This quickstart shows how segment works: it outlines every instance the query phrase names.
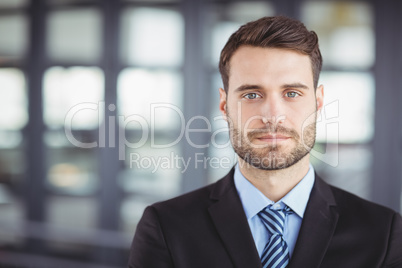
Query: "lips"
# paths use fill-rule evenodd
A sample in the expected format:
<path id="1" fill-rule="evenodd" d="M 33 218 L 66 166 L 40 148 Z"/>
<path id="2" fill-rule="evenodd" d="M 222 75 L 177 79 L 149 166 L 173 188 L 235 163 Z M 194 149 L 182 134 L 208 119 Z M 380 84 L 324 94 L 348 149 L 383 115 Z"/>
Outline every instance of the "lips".
<path id="1" fill-rule="evenodd" d="M 257 139 L 266 140 L 280 140 L 289 139 L 290 137 L 284 135 L 276 134 L 267 134 L 269 135 L 259 136 L 261 137 L 256 137 Z"/>
<path id="2" fill-rule="evenodd" d="M 254 141 L 255 144 L 267 144 L 278 145 L 282 143 L 283 142 L 287 142 L 291 137 L 281 134 L 268 134 L 260 135 L 262 134 L 258 135 L 257 135 L 250 139 L 250 141 Z"/>
<path id="3" fill-rule="evenodd" d="M 255 129 L 246 134 L 249 141 L 255 140 L 256 141 L 272 143 L 285 141 L 290 140 L 299 140 L 299 136 L 297 132 L 295 130 L 281 126 L 278 126 L 276 130 L 275 131 L 267 129 Z"/>

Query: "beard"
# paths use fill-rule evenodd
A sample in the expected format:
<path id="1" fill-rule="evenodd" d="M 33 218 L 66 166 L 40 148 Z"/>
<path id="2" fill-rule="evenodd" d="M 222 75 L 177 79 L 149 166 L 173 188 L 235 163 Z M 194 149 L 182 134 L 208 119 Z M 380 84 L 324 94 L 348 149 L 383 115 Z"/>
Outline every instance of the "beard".
<path id="1" fill-rule="evenodd" d="M 245 134 L 238 127 L 234 126 L 233 121 L 229 119 L 229 133 L 232 145 L 237 155 L 247 163 L 261 170 L 276 170 L 288 168 L 298 162 L 310 152 L 315 143 L 316 133 L 316 115 L 314 121 L 303 129 L 302 140 L 299 134 L 293 129 L 287 128 L 277 124 L 276 126 L 271 124 L 266 128 L 253 130 Z M 281 143 L 261 144 L 252 144 L 253 140 L 266 134 L 275 135 L 283 135 L 294 141 L 295 145 L 287 151 Z M 227 116 L 230 117 L 228 112 Z"/>

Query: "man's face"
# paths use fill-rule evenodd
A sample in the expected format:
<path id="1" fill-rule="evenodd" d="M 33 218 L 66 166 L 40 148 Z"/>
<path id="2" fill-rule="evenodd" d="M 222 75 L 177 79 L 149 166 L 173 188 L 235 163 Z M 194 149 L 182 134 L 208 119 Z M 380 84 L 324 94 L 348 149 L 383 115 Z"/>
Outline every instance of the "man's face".
<path id="1" fill-rule="evenodd" d="M 323 104 L 323 90 L 322 85 L 315 91 L 313 79 L 311 63 L 308 56 L 291 50 L 272 48 L 265 48 L 246 46 L 242 46 L 233 55 L 230 62 L 230 69 L 228 93 L 220 88 L 220 108 L 223 114 L 227 116 L 230 129 L 230 136 L 233 148 L 239 157 L 255 167 L 266 170 L 282 169 L 291 166 L 308 155 L 315 142 L 316 118 L 317 109 L 321 109 Z"/>

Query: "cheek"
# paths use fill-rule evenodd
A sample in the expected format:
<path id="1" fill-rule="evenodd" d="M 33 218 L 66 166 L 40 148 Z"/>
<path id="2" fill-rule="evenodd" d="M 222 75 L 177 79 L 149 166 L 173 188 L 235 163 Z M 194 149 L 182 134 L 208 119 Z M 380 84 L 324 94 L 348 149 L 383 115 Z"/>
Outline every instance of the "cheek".
<path id="1" fill-rule="evenodd" d="M 293 116 L 295 116 L 294 119 L 293 123 L 295 124 L 297 130 L 299 131 L 307 126 L 312 124 L 316 122 L 316 111 L 315 109 L 312 109 L 308 110 L 300 111 Z"/>
<path id="2" fill-rule="evenodd" d="M 292 106 L 292 108 L 287 110 L 286 119 L 287 123 L 291 125 L 298 130 L 300 130 L 300 129 L 303 125 L 310 124 L 315 121 L 316 115 L 316 108 L 315 104 L 310 101 L 308 103 L 304 102 L 305 103 L 300 103 L 300 105 L 296 105 Z"/>
<path id="3" fill-rule="evenodd" d="M 226 109 L 227 115 L 226 119 L 229 126 L 232 127 L 239 128 L 240 126 L 238 116 L 239 116 L 238 113 L 236 106 L 237 105 L 231 105 L 227 104 Z"/>

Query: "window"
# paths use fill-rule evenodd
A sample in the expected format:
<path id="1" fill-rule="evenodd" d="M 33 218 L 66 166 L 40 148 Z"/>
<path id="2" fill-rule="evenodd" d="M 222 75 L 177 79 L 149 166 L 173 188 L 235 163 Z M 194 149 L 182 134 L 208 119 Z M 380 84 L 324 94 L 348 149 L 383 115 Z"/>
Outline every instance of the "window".
<path id="1" fill-rule="evenodd" d="M 83 63 L 99 62 L 102 51 L 101 18 L 99 10 L 92 8 L 86 8 L 84 9 L 60 10 L 51 11 L 47 19 L 47 53 L 49 58 L 54 61 L 60 61 L 68 63 L 78 62 Z"/>
<path id="2" fill-rule="evenodd" d="M 215 181 L 227 173 L 237 160 L 229 141 L 226 122 L 220 117 L 218 88 L 222 87 L 218 66 L 220 52 L 231 33 L 245 22 L 281 13 L 300 18 L 319 35 L 325 65 L 319 82 L 325 85 L 325 109 L 319 120 L 317 142 L 311 158 L 317 171 L 329 182 L 367 198 L 373 189 L 381 188 L 379 196 L 400 202 L 400 186 L 389 182 L 395 178 L 401 179 L 400 167 L 388 168 L 401 160 L 393 150 L 398 141 L 387 137 L 402 127 L 396 112 L 400 69 L 400 41 L 393 32 L 402 26 L 397 0 L 384 5 L 376 2 L 354 1 L 224 1 L 218 0 L 193 2 L 180 0 L 132 0 L 110 1 L 88 0 L 0 0 L 0 227 L 0 266 L 40 266 L 43 261 L 54 267 L 62 267 L 70 260 L 76 267 L 97 266 L 124 266 L 135 228 L 146 206 Z M 371 169 L 377 164 L 386 167 L 377 169 L 392 179 L 370 181 Z M 190 123 L 190 129 L 201 128 L 207 132 L 183 135 L 182 130 Z M 198 151 L 208 158 L 195 167 L 195 155 Z M 385 133 L 380 146 L 374 147 L 379 130 Z M 190 142 L 209 146 L 198 150 Z M 392 79 L 393 90 L 384 86 Z M 376 86 L 386 93 L 376 95 Z M 398 190 L 391 193 L 390 187 Z"/>
<path id="3" fill-rule="evenodd" d="M 364 2 L 355 1 L 351 2 L 327 1 L 323 2 L 313 1 L 306 1 L 302 6 L 302 18 L 307 27 L 314 30 L 319 38 L 321 52 L 323 56 L 323 69 L 318 83 L 324 85 L 324 108 L 317 125 L 317 143 L 312 152 L 312 161 L 319 174 L 325 177 L 330 183 L 353 192 L 365 198 L 369 198 L 371 189 L 369 181 L 372 153 L 369 143 L 371 142 L 374 132 L 374 109 L 375 81 L 371 69 L 375 62 L 373 17 L 371 6 Z"/>

